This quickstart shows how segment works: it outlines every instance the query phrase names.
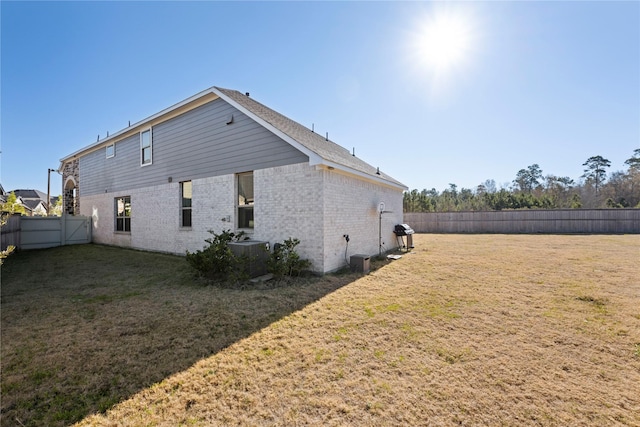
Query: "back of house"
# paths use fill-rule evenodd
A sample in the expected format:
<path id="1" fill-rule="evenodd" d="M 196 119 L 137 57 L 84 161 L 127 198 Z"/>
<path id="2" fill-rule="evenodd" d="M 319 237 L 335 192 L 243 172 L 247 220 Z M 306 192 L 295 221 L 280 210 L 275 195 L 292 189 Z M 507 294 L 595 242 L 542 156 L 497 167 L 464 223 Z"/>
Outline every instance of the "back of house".
<path id="1" fill-rule="evenodd" d="M 358 253 L 373 255 L 397 247 L 393 226 L 402 222 L 402 196 L 404 185 L 358 158 L 339 145 L 237 91 L 212 87 L 61 159 L 60 171 L 63 175 L 64 213 L 92 216 L 94 242 L 104 244 L 180 254 L 201 249 L 211 230 L 218 233 L 224 230 L 242 231 L 253 240 L 275 243 L 290 238 L 300 238 L 299 253 L 311 261 L 313 270 L 322 273 L 338 269 L 348 264 L 348 255 Z M 384 213 L 380 212 L 381 201 L 385 205 Z"/>

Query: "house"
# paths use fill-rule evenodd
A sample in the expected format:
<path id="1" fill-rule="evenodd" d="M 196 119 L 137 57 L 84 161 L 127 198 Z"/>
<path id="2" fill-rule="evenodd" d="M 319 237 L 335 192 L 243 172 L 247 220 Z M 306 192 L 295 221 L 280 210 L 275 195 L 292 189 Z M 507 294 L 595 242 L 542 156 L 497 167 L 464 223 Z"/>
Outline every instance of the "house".
<path id="1" fill-rule="evenodd" d="M 38 190 L 28 189 L 19 189 L 12 191 L 16 196 L 17 202 L 24 206 L 27 216 L 47 216 L 47 194 Z"/>
<path id="2" fill-rule="evenodd" d="M 312 261 L 314 271 L 323 273 L 336 270 L 346 265 L 353 254 L 373 255 L 397 247 L 394 225 L 402 222 L 402 196 L 406 186 L 355 156 L 348 150 L 238 91 L 212 87 L 94 143 L 61 159 L 59 170 L 63 175 L 64 209 L 66 213 L 93 217 L 93 240 L 97 243 L 180 254 L 201 249 L 210 235 L 208 231 L 244 231 L 251 239 L 275 244 L 291 237 L 300 239 L 299 255 Z"/>

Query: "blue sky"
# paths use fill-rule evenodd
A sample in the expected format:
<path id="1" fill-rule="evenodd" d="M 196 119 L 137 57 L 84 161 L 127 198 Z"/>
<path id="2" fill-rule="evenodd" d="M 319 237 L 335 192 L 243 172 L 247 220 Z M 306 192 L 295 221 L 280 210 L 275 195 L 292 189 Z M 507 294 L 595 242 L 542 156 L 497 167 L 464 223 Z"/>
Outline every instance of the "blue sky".
<path id="1" fill-rule="evenodd" d="M 251 93 L 255 99 L 328 137 L 412 188 L 445 190 L 451 182 L 470 189 L 491 178 L 500 186 L 509 184 L 521 169 L 537 162 L 545 174 L 580 178 L 586 158 L 599 154 L 613 162 L 610 172 L 625 169 L 624 163 L 640 145 L 640 2 L 127 2 L 0 2 L 1 21 L 1 182 L 5 189 L 34 188 L 46 191 L 48 168 L 59 168 L 59 159 L 106 136 L 214 85 Z M 426 60 L 424 33 L 442 15 L 462 21 L 464 41 L 454 62 L 441 68 Z M 53 173 L 51 194 L 60 194 L 61 177 Z"/>

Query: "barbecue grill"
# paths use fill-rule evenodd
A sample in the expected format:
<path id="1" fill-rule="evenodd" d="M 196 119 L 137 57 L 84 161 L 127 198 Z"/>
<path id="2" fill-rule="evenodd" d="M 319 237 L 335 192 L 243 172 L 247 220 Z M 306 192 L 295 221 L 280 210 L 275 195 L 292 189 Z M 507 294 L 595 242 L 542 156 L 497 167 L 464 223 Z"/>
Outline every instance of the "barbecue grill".
<path id="1" fill-rule="evenodd" d="M 412 235 L 416 232 L 407 224 L 397 224 L 395 227 L 394 232 L 399 240 L 400 245 L 398 246 L 407 250 L 415 248 L 414 247 L 412 239 Z M 404 243 L 404 236 L 408 237 L 406 245 Z"/>

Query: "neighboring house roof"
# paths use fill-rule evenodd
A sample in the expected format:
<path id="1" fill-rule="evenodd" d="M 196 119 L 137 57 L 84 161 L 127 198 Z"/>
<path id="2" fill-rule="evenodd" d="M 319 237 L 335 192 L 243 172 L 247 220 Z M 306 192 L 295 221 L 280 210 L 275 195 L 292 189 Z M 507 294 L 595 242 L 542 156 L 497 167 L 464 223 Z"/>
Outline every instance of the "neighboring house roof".
<path id="1" fill-rule="evenodd" d="M 42 200 L 30 199 L 23 199 L 23 205 L 27 208 L 32 211 L 37 211 L 39 207 L 41 207 L 40 211 L 41 210 L 46 212 L 46 207 L 43 201 Z"/>
<path id="2" fill-rule="evenodd" d="M 19 189 L 12 192 L 15 193 L 16 197 L 20 197 L 24 200 L 31 199 L 41 200 L 46 202 L 47 198 L 47 194 L 42 192 L 38 190 L 28 189 Z"/>
<path id="3" fill-rule="evenodd" d="M 308 156 L 312 165 L 323 165 L 374 181 L 386 184 L 404 190 L 408 189 L 405 185 L 353 155 L 348 150 L 281 114 L 237 91 L 214 86 L 180 102 L 122 130 L 106 138 L 77 151 L 61 159 L 59 173 L 63 168 L 65 162 L 84 153 L 89 152 L 114 142 L 137 131 L 141 128 L 156 124 L 218 98 L 222 99 L 236 108 Z"/>
<path id="4" fill-rule="evenodd" d="M 32 212 L 39 211 L 37 210 L 46 212 L 47 208 L 47 194 L 38 190 L 30 189 L 20 189 L 12 191 L 17 197 L 17 201 L 25 207 L 28 211 Z"/>

